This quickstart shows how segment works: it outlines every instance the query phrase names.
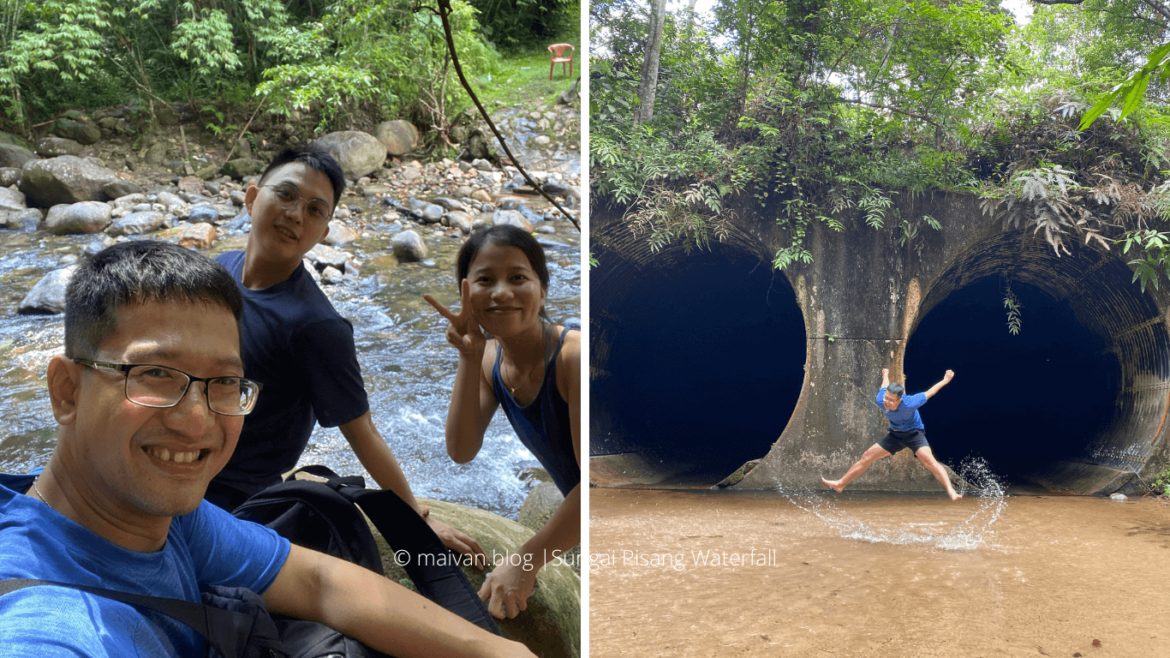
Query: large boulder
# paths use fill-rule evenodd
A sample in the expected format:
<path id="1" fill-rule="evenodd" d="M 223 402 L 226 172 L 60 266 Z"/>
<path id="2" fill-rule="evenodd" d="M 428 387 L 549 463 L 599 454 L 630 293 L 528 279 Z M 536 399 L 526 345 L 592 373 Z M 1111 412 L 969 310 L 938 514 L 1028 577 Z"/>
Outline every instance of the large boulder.
<path id="1" fill-rule="evenodd" d="M 0 227 L 15 230 L 35 231 L 39 228 L 44 216 L 43 212 L 35 207 L 22 210 L 0 210 Z"/>
<path id="2" fill-rule="evenodd" d="M 118 220 L 109 226 L 106 232 L 113 237 L 128 235 L 135 235 L 147 233 L 157 230 L 163 226 L 165 218 L 162 213 L 155 211 L 144 211 L 134 213 Z"/>
<path id="3" fill-rule="evenodd" d="M 26 149 L 31 149 L 32 147 L 26 140 L 16 135 L 6 132 L 0 131 L 0 144 L 8 144 L 20 146 Z"/>
<path id="4" fill-rule="evenodd" d="M 414 231 L 407 230 L 395 234 L 391 239 L 391 247 L 393 255 L 401 262 L 419 262 L 426 258 L 427 254 L 427 247 L 419 235 Z"/>
<path id="5" fill-rule="evenodd" d="M 18 211 L 23 210 L 27 207 L 25 195 L 18 191 L 6 188 L 0 188 L 0 210 L 14 210 Z"/>
<path id="6" fill-rule="evenodd" d="M 0 143 L 0 167 L 22 168 L 27 162 L 39 159 L 34 152 L 26 147 L 14 144 Z"/>
<path id="7" fill-rule="evenodd" d="M 95 201 L 88 201 L 71 204 L 63 204 L 54 206 L 49 210 L 45 222 L 45 230 L 55 235 L 63 235 L 86 234 L 98 232 L 110 225 L 113 208 L 106 203 Z"/>
<path id="8" fill-rule="evenodd" d="M 523 643 L 535 654 L 544 658 L 577 658 L 580 654 L 581 597 L 579 576 L 565 560 L 553 559 L 537 573 L 538 586 L 528 601 L 527 608 L 514 619 L 495 620 L 506 636 Z M 474 537 L 489 558 L 510 555 L 535 534 L 532 530 L 491 513 L 446 502 L 420 499 L 431 510 L 430 517 L 448 524 Z M 393 552 L 375 529 L 375 536 L 381 553 L 386 577 L 409 585 L 405 570 L 396 562 Z M 462 566 L 464 572 L 477 591 L 485 579 L 485 572 L 470 566 Z"/>
<path id="9" fill-rule="evenodd" d="M 46 137 L 38 141 L 36 151 L 40 156 L 50 158 L 65 155 L 79 155 L 84 148 L 82 144 L 74 140 L 60 137 Z"/>
<path id="10" fill-rule="evenodd" d="M 43 277 L 32 289 L 19 304 L 17 312 L 21 314 L 47 315 L 63 313 L 65 308 L 65 295 L 68 284 L 77 267 L 73 265 L 62 269 L 51 272 Z"/>
<path id="11" fill-rule="evenodd" d="M 394 120 L 381 123 L 375 129 L 374 135 L 386 148 L 389 155 L 400 157 L 408 153 L 418 144 L 419 134 L 414 125 L 407 121 L 401 120 Z"/>
<path id="12" fill-rule="evenodd" d="M 551 518 L 563 502 L 564 498 L 557 486 L 551 482 L 540 482 L 530 492 L 518 513 L 518 523 L 535 531 L 539 531 Z"/>
<path id="13" fill-rule="evenodd" d="M 101 137 L 100 129 L 97 127 L 88 123 L 66 118 L 62 118 L 57 121 L 53 128 L 53 133 L 59 137 L 75 141 L 83 145 L 88 145 L 96 143 Z"/>
<path id="14" fill-rule="evenodd" d="M 343 131 L 326 134 L 315 142 L 325 149 L 338 161 L 347 179 L 356 180 L 380 169 L 387 156 L 387 147 L 374 136 L 361 131 Z"/>
<path id="15" fill-rule="evenodd" d="M 255 159 L 242 157 L 233 159 L 226 162 L 221 169 L 222 173 L 236 179 L 242 179 L 248 176 L 256 175 L 262 172 L 265 164 Z"/>
<path id="16" fill-rule="evenodd" d="M 9 187 L 20 182 L 21 170 L 19 167 L 0 167 L 0 187 Z"/>
<path id="17" fill-rule="evenodd" d="M 20 187 L 30 206 L 46 208 L 63 203 L 69 204 L 92 200 L 103 200 L 102 187 L 118 179 L 114 172 L 91 159 L 84 159 L 73 156 L 62 156 L 54 158 L 27 162 L 23 167 Z"/>

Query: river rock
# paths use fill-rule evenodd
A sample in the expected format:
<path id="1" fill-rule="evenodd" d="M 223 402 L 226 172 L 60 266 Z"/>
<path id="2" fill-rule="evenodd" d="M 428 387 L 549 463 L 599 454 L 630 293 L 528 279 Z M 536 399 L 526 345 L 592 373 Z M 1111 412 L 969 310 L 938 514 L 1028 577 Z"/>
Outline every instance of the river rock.
<path id="1" fill-rule="evenodd" d="M 578 88 L 580 80 L 580 77 L 574 80 L 571 86 L 559 95 L 556 103 L 559 105 L 571 105 L 575 103 L 579 100 L 579 93 Z"/>
<path id="2" fill-rule="evenodd" d="M 564 500 L 564 497 L 557 486 L 550 482 L 540 482 L 530 491 L 518 514 L 518 523 L 535 531 L 539 531 L 548 522 Z"/>
<path id="3" fill-rule="evenodd" d="M 53 133 L 59 137 L 73 140 L 83 145 L 88 145 L 96 143 L 101 138 L 100 129 L 93 125 L 85 122 L 67 118 L 62 118 L 57 121 L 53 128 Z"/>
<path id="4" fill-rule="evenodd" d="M 108 227 L 107 234 L 113 237 L 142 234 L 152 232 L 163 226 L 165 218 L 161 212 L 155 211 L 145 211 L 134 213 L 118 220 Z"/>
<path id="5" fill-rule="evenodd" d="M 531 233 L 533 230 L 532 224 L 528 222 L 520 212 L 513 210 L 496 210 L 492 216 L 492 224 L 497 226 L 502 225 L 513 225 L 527 232 Z"/>
<path id="6" fill-rule="evenodd" d="M 214 242 L 217 236 L 216 228 L 211 224 L 204 223 L 193 224 L 178 228 L 179 233 L 177 237 L 178 244 L 187 248 L 204 249 L 210 248 Z"/>
<path id="7" fill-rule="evenodd" d="M 186 207 L 186 202 L 176 194 L 166 191 L 162 191 L 157 194 L 158 203 L 164 206 L 169 210 L 180 210 Z"/>
<path id="8" fill-rule="evenodd" d="M 122 208 L 127 209 L 132 208 L 138 204 L 147 203 L 146 195 L 140 192 L 136 192 L 131 194 L 119 197 L 114 200 L 114 204 L 116 208 Z"/>
<path id="9" fill-rule="evenodd" d="M 328 285 L 336 285 L 341 283 L 344 281 L 345 277 L 341 270 L 331 266 L 327 266 L 320 274 L 321 282 Z"/>
<path id="10" fill-rule="evenodd" d="M 344 271 L 349 257 L 345 252 L 323 244 L 317 244 L 305 255 L 308 259 L 316 264 L 318 268 L 323 269 L 326 267 L 331 266 Z"/>
<path id="11" fill-rule="evenodd" d="M 391 247 L 393 255 L 401 262 L 418 262 L 426 258 L 428 251 L 426 246 L 422 239 L 415 231 L 408 230 L 395 234 L 391 239 Z"/>
<path id="12" fill-rule="evenodd" d="M 323 241 L 326 245 L 333 246 L 339 246 L 351 243 L 358 239 L 359 235 L 354 231 L 345 225 L 344 222 L 334 219 L 329 224 L 329 230 Z"/>
<path id="13" fill-rule="evenodd" d="M 24 139 L 16 135 L 6 132 L 0 131 L 0 144 L 7 144 L 19 146 L 28 150 L 32 150 L 32 146 Z"/>
<path id="14" fill-rule="evenodd" d="M 19 145 L 0 143 L 0 167 L 22 168 L 25 163 L 38 159 L 36 155 L 29 149 Z"/>
<path id="15" fill-rule="evenodd" d="M 411 183 L 423 177 L 422 172 L 412 168 L 404 168 L 400 175 L 404 183 Z"/>
<path id="16" fill-rule="evenodd" d="M 19 304 L 17 313 L 27 315 L 50 315 L 63 313 L 65 309 L 65 296 L 67 285 L 78 266 L 74 265 L 48 273 L 36 284 Z"/>
<path id="17" fill-rule="evenodd" d="M 544 658 L 577 658 L 580 654 L 581 594 L 580 577 L 566 561 L 553 559 L 537 573 L 538 586 L 527 602 L 527 608 L 514 619 L 495 620 L 507 637 L 522 642 L 535 654 Z M 441 501 L 420 498 L 421 503 L 431 509 L 430 517 L 448 524 L 472 536 L 489 557 L 511 555 L 536 533 L 522 525 L 487 512 Z M 392 550 L 377 531 L 373 530 L 382 558 L 386 577 L 396 581 L 409 581 L 404 569 L 395 560 Z M 463 571 L 477 591 L 485 581 L 485 572 L 470 566 L 463 566 Z"/>
<path id="18" fill-rule="evenodd" d="M 91 258 L 106 248 L 119 242 L 110 236 L 103 235 L 94 239 L 87 245 L 83 251 L 85 257 Z"/>
<path id="19" fill-rule="evenodd" d="M 6 187 L 0 189 L 0 210 L 11 210 L 20 211 L 26 209 L 26 201 L 24 193 Z"/>
<path id="20" fill-rule="evenodd" d="M 116 200 L 127 196 L 141 193 L 142 189 L 139 185 L 127 180 L 115 180 L 103 186 L 101 190 L 102 194 L 107 198 Z"/>
<path id="21" fill-rule="evenodd" d="M 463 211 L 466 212 L 467 208 L 465 204 L 455 199 L 440 196 L 432 199 L 432 202 L 443 207 L 447 210 Z"/>
<path id="22" fill-rule="evenodd" d="M 154 114 L 160 126 L 175 126 L 179 124 L 180 120 L 179 114 L 169 105 L 160 103 L 154 107 Z"/>
<path id="23" fill-rule="evenodd" d="M 55 157 L 63 155 L 79 155 L 85 146 L 75 140 L 58 137 L 46 137 L 37 142 L 36 152 L 43 157 Z"/>
<path id="24" fill-rule="evenodd" d="M 250 158 L 236 158 L 225 163 L 221 170 L 223 174 L 230 176 L 235 179 L 242 179 L 248 176 L 259 174 L 264 169 L 264 164 L 257 160 Z"/>
<path id="25" fill-rule="evenodd" d="M 392 120 L 381 123 L 375 128 L 374 135 L 386 148 L 389 155 L 400 157 L 408 153 L 418 144 L 419 134 L 414 125 L 407 121 L 401 120 Z"/>
<path id="26" fill-rule="evenodd" d="M 0 167 L 0 187 L 9 187 L 18 183 L 19 183 L 21 175 L 21 169 L 16 167 Z"/>
<path id="27" fill-rule="evenodd" d="M 30 161 L 24 165 L 19 188 L 25 194 L 29 205 L 44 208 L 59 204 L 104 199 L 102 189 L 107 184 L 118 180 L 114 172 L 100 164 L 93 158 L 82 159 L 75 156 L 60 156 L 55 158 Z"/>
<path id="28" fill-rule="evenodd" d="M 56 235 L 69 235 L 94 233 L 100 231 L 110 225 L 111 220 L 112 208 L 109 204 L 96 201 L 87 201 L 67 205 L 63 204 L 54 206 L 49 210 L 45 222 L 45 229 L 50 233 Z"/>
<path id="29" fill-rule="evenodd" d="M 0 227 L 12 230 L 34 231 L 38 229 L 44 218 L 44 214 L 40 209 L 34 208 L 29 208 L 21 210 L 0 210 Z"/>
<path id="30" fill-rule="evenodd" d="M 484 189 L 475 189 L 468 197 L 472 199 L 484 203 L 492 203 L 492 196 Z"/>
<path id="31" fill-rule="evenodd" d="M 187 217 L 187 221 L 193 223 L 201 223 L 212 224 L 221 216 L 217 209 L 211 206 L 201 204 L 193 207 L 190 211 Z"/>
<path id="32" fill-rule="evenodd" d="M 425 223 L 437 223 L 441 222 L 444 212 L 443 207 L 435 204 L 425 202 L 412 198 L 410 201 L 410 210 L 419 220 Z"/>
<path id="33" fill-rule="evenodd" d="M 388 149 L 379 139 L 367 133 L 359 131 L 341 131 L 327 134 L 316 140 L 316 144 L 327 150 L 340 164 L 347 180 L 356 180 L 377 171 L 386 159 Z"/>
<path id="34" fill-rule="evenodd" d="M 1119 502 L 1123 502 L 1127 500 L 1127 495 L 1120 493 L 1115 493 L 1110 496 L 1112 501 Z"/>
<path id="35" fill-rule="evenodd" d="M 464 212 L 454 210 L 448 212 L 444 218 L 444 224 L 453 228 L 457 228 L 465 235 L 470 234 L 474 221 L 470 215 Z"/>
<path id="36" fill-rule="evenodd" d="M 204 180 L 196 176 L 184 176 L 178 181 L 177 186 L 180 192 L 188 194 L 201 194 L 204 190 L 206 186 Z"/>

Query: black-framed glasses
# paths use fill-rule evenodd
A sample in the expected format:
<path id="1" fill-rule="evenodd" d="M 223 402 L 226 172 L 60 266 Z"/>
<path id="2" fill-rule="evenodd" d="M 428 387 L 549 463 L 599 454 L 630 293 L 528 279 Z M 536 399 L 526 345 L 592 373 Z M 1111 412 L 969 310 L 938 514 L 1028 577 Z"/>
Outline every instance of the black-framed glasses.
<path id="1" fill-rule="evenodd" d="M 276 185 L 270 184 L 261 185 L 272 190 L 276 205 L 286 212 L 294 211 L 300 205 L 302 198 L 298 187 L 291 183 L 281 183 Z M 307 222 L 320 225 L 328 222 L 332 214 L 332 208 L 325 202 L 316 198 L 305 201 L 305 210 L 304 214 Z"/>
<path id="2" fill-rule="evenodd" d="M 262 386 L 259 382 L 236 376 L 224 376 L 208 378 L 195 377 L 174 368 L 147 364 L 114 364 L 78 358 L 73 358 L 75 363 L 98 370 L 123 373 L 125 377 L 125 395 L 128 400 L 138 405 L 155 408 L 168 408 L 176 406 L 183 398 L 193 382 L 205 382 L 205 395 L 209 409 L 218 414 L 230 416 L 241 416 L 249 414 L 254 408 Z"/>

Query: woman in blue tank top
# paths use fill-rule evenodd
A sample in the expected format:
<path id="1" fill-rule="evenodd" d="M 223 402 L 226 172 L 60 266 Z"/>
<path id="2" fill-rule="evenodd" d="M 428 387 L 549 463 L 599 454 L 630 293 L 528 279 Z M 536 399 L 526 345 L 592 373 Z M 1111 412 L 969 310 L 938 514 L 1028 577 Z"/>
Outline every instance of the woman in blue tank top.
<path id="1" fill-rule="evenodd" d="M 512 226 L 495 226 L 472 235 L 458 254 L 457 271 L 462 303 L 457 315 L 428 295 L 423 297 L 450 322 L 445 336 L 459 351 L 458 367 L 446 424 L 447 451 L 453 460 L 463 464 L 473 459 L 480 449 L 486 429 L 497 408 L 502 406 L 519 439 L 538 458 L 566 498 L 548 523 L 506 561 L 495 568 L 479 593 L 494 616 L 512 618 L 525 609 L 540 567 L 580 542 L 580 332 L 551 323 L 542 309 L 550 281 L 543 249 L 529 233 Z"/>

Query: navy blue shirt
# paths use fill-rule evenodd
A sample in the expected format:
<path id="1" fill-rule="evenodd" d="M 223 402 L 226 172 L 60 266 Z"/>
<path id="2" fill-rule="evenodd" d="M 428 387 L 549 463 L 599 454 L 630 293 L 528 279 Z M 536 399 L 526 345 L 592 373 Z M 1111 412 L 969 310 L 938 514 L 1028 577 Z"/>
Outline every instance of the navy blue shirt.
<path id="1" fill-rule="evenodd" d="M 912 395 L 903 395 L 899 405 L 893 412 L 884 407 L 883 400 L 888 389 L 881 387 L 876 398 L 876 404 L 882 408 L 890 423 L 890 430 L 904 432 L 925 429 L 917 409 L 926 403 L 927 399 L 925 392 Z"/>
<path id="2" fill-rule="evenodd" d="M 227 466 L 212 482 L 206 497 L 213 502 L 230 510 L 249 496 L 280 481 L 281 474 L 295 468 L 316 423 L 332 428 L 352 421 L 368 411 L 369 406 L 357 358 L 351 323 L 338 314 L 311 276 L 301 264 L 287 280 L 259 291 L 240 286 L 244 301 L 241 341 L 245 376 L 263 384 L 255 410 L 246 417 L 237 448 Z M 242 279 L 244 251 L 223 253 L 217 259 L 239 283 Z"/>

